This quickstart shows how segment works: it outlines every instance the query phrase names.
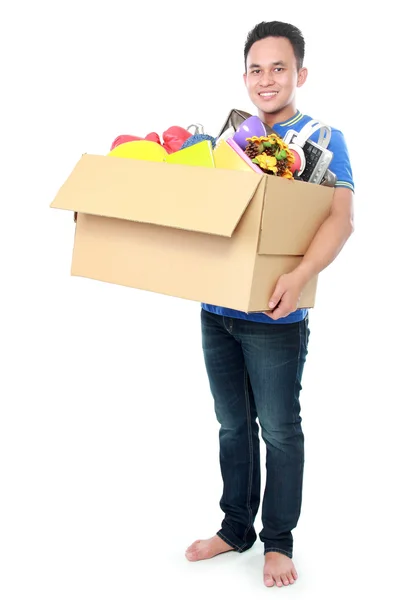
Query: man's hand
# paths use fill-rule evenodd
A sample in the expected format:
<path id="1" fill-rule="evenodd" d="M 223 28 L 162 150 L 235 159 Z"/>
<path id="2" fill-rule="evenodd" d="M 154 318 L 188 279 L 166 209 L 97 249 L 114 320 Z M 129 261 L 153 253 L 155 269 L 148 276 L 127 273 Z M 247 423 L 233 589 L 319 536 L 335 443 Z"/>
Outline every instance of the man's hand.
<path id="1" fill-rule="evenodd" d="M 283 275 L 279 278 L 274 291 L 269 302 L 269 306 L 271 311 L 264 313 L 275 320 L 286 317 L 297 309 L 300 299 L 304 284 L 296 272 L 294 271 Z"/>
<path id="2" fill-rule="evenodd" d="M 350 189 L 342 188 L 335 188 L 330 214 L 320 227 L 311 243 L 300 264 L 291 272 L 283 275 L 279 278 L 269 304 L 270 311 L 265 313 L 273 319 L 277 319 L 285 317 L 297 309 L 302 291 L 306 283 L 328 266 L 337 256 L 352 233 L 354 228 L 353 223 L 353 193 Z"/>

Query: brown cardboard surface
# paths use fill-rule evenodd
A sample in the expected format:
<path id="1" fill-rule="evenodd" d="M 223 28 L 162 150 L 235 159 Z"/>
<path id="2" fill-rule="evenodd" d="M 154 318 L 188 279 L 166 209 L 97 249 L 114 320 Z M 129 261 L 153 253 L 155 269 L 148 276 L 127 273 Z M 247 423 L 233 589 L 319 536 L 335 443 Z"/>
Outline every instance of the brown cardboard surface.
<path id="1" fill-rule="evenodd" d="M 256 258 L 254 270 L 253 282 L 248 308 L 248 312 L 254 312 L 265 311 L 274 290 L 276 282 L 281 275 L 289 272 L 298 266 L 302 258 L 301 256 L 267 255 L 260 255 Z M 317 276 L 305 286 L 301 296 L 298 308 L 309 308 L 314 307 L 317 283 Z"/>
<path id="2" fill-rule="evenodd" d="M 259 184 L 263 177 L 255 173 L 217 169 L 206 167 L 160 163 L 116 157 L 84 154 L 80 159 L 55 198 L 50 207 L 75 211 L 75 212 L 115 218 L 225 236 L 231 236 Z M 225 193 L 229 185 L 229 194 Z"/>
<path id="3" fill-rule="evenodd" d="M 269 255 L 290 255 L 299 256 L 304 255 L 314 236 L 316 231 L 329 214 L 334 190 L 330 188 L 294 180 L 288 180 L 272 176 L 267 176 L 266 198 L 262 222 L 262 232 L 260 238 L 259 253 Z"/>
<path id="4" fill-rule="evenodd" d="M 77 222 L 71 274 L 75 275 L 192 300 L 230 307 L 233 301 L 238 310 L 247 311 L 249 303 L 263 199 L 263 187 L 256 194 L 234 233 L 235 243 L 229 238 L 122 220 L 79 214 Z"/>
<path id="5" fill-rule="evenodd" d="M 90 155 L 82 156 L 52 202 L 51 207 L 78 212 L 75 234 L 71 274 L 116 284 L 249 312 L 265 311 L 278 277 L 297 266 L 319 226 L 328 215 L 334 189 L 245 171 L 152 162 L 117 157 Z M 299 308 L 310 308 L 314 306 L 317 284 L 316 277 L 304 290 Z"/>

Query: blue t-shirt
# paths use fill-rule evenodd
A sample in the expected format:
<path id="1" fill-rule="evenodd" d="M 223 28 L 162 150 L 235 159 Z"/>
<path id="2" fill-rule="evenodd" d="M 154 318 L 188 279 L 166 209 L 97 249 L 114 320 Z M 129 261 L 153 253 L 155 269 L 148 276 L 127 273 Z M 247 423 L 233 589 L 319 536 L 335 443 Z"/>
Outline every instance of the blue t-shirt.
<path id="1" fill-rule="evenodd" d="M 342 132 L 336 128 L 331 128 L 331 138 L 328 147 L 333 153 L 333 157 L 328 169 L 333 172 L 337 178 L 335 187 L 344 187 L 354 191 L 354 183 L 347 145 Z M 263 313 L 254 313 L 248 314 L 244 312 L 217 306 L 202 303 L 202 308 L 206 310 L 226 317 L 237 318 L 260 322 L 278 324 L 291 323 L 303 320 L 307 314 L 308 309 L 298 309 L 286 317 L 275 320 Z M 284 122 L 275 124 L 273 127 L 274 131 L 283 138 L 289 129 L 299 131 L 313 118 L 298 111 L 291 119 Z M 320 131 L 318 130 L 309 138 L 313 141 L 318 142 Z"/>

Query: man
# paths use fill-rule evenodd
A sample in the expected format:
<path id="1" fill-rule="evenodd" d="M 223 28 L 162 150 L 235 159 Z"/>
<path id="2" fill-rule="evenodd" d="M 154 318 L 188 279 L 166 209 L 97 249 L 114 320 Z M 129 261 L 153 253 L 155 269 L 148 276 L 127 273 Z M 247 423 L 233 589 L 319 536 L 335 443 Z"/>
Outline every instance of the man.
<path id="1" fill-rule="evenodd" d="M 345 140 L 340 130 L 333 129 L 329 148 L 335 153 L 329 169 L 338 176 L 330 214 L 317 233 L 298 267 L 278 279 L 267 313 L 249 314 L 209 305 L 202 305 L 202 335 L 204 356 L 217 418 L 220 424 L 220 463 L 223 482 L 223 492 L 220 505 L 225 517 L 217 534 L 208 540 L 198 540 L 187 549 L 186 556 L 191 561 L 206 559 L 227 551 L 243 552 L 253 545 L 257 537 L 254 527 L 254 520 L 260 505 L 260 456 L 257 417 L 267 449 L 267 480 L 262 505 L 262 530 L 259 537 L 265 546 L 264 582 L 267 587 L 293 584 L 298 576 L 292 560 L 293 550 L 292 530 L 297 526 L 301 507 L 304 458 L 304 440 L 301 425 L 299 396 L 309 337 L 308 311 L 296 308 L 305 284 L 330 264 L 340 252 L 353 230 L 353 178 Z M 305 43 L 301 32 L 294 26 L 279 22 L 259 23 L 249 34 L 245 46 L 245 66 L 244 83 L 261 119 L 283 137 L 288 129 L 301 130 L 311 117 L 302 114 L 296 107 L 296 89 L 306 82 L 307 70 L 303 65 Z M 311 139 L 319 139 L 317 131 Z"/>

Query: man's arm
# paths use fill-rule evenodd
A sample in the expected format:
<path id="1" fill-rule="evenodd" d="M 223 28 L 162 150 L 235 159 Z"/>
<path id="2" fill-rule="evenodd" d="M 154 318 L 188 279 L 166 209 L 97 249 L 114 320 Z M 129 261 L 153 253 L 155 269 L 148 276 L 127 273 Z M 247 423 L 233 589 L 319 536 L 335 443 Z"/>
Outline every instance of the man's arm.
<path id="1" fill-rule="evenodd" d="M 280 277 L 269 303 L 270 310 L 266 314 L 273 319 L 281 319 L 297 309 L 299 300 L 303 289 L 306 284 L 328 266 L 337 256 L 354 230 L 354 224 L 353 191 L 344 187 L 337 187 L 334 193 L 330 214 L 318 230 L 298 267 L 291 272 Z"/>

